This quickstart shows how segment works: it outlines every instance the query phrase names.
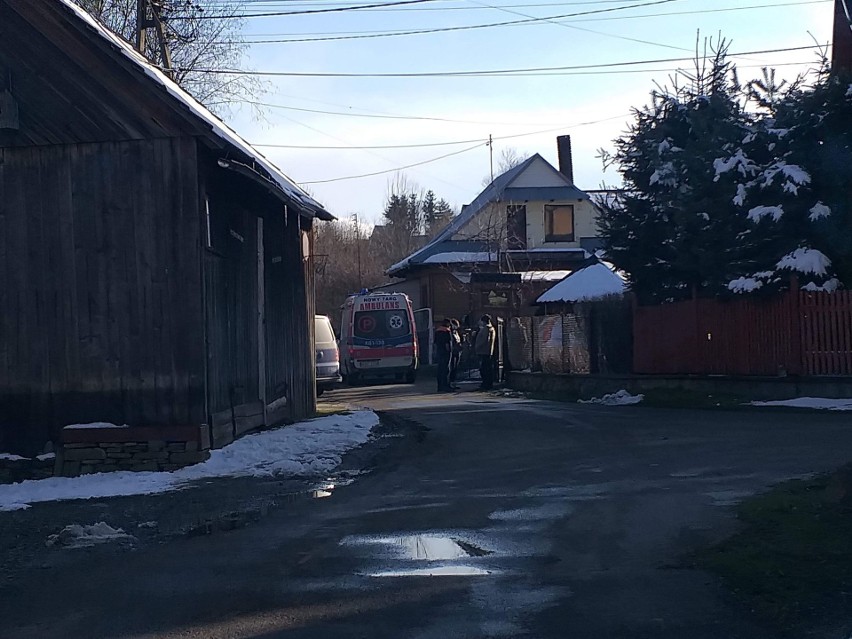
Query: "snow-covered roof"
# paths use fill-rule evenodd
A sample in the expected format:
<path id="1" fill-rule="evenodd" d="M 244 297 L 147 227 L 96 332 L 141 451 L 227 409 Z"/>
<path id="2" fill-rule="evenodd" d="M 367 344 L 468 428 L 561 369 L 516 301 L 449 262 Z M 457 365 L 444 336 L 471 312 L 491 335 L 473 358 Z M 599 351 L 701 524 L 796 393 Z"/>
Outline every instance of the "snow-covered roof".
<path id="1" fill-rule="evenodd" d="M 248 157 L 253 162 L 267 173 L 269 178 L 296 206 L 300 206 L 307 212 L 315 214 L 322 219 L 335 219 L 332 215 L 318 202 L 227 125 L 132 47 L 129 43 L 104 26 L 87 12 L 69 0 L 58 0 L 79 19 L 86 23 L 101 37 L 108 41 L 122 54 L 145 73 L 147 77 L 161 85 L 171 97 L 181 103 L 195 116 L 210 126 L 213 133 Z"/>
<path id="2" fill-rule="evenodd" d="M 627 284 L 621 276 L 602 263 L 596 263 L 572 273 L 543 294 L 537 299 L 537 303 L 567 303 L 593 300 L 614 295 L 623 295 L 627 290 Z"/>
<path id="3" fill-rule="evenodd" d="M 534 155 L 495 178 L 449 225 L 430 242 L 404 259 L 388 268 L 387 274 L 394 275 L 412 265 L 428 263 L 429 256 L 445 251 L 441 245 L 452 240 L 453 236 L 463 228 L 491 203 L 510 200 L 521 201 L 532 199 L 558 199 L 589 200 L 588 196 L 574 185 L 539 154 Z M 559 177 L 563 185 L 556 187 L 530 187 L 526 186 L 513 189 L 512 184 L 529 168 L 537 162 L 541 162 L 551 169 L 553 174 Z"/>
<path id="4" fill-rule="evenodd" d="M 573 272 L 570 270 L 546 270 L 542 271 L 528 271 L 520 272 L 522 282 L 557 282 L 563 279 Z"/>
<path id="5" fill-rule="evenodd" d="M 422 263 L 427 264 L 443 264 L 474 263 L 489 262 L 496 261 L 497 257 L 495 253 L 491 252 L 445 252 L 429 256 L 428 258 L 424 259 Z"/>

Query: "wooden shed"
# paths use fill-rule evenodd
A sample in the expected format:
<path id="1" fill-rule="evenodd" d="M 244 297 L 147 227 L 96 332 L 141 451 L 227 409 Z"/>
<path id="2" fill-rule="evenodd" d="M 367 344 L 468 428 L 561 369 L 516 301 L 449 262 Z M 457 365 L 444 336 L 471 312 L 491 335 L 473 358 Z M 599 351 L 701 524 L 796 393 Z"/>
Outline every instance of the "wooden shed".
<path id="1" fill-rule="evenodd" d="M 311 230 L 315 219 L 334 219 L 326 210 L 241 138 L 119 38 L 67 0 L 0 0 L 0 383 L 0 450 L 34 454 L 49 441 L 58 442 L 64 425 L 103 422 L 141 429 L 146 436 L 171 441 L 170 433 L 199 433 L 199 441 L 222 445 L 249 429 L 311 415 L 315 409 L 313 334 L 314 299 Z"/>

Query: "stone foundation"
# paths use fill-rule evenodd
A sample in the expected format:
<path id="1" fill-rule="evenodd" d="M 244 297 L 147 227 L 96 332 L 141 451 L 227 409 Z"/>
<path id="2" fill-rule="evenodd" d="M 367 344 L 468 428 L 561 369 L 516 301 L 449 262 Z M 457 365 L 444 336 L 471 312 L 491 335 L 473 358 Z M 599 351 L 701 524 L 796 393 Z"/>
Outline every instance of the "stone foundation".
<path id="1" fill-rule="evenodd" d="M 10 458 L 6 458 L 0 457 L 0 484 L 7 483 L 12 483 L 32 479 L 42 479 L 53 476 L 54 472 L 54 455 L 43 455 L 35 458 L 18 457 Z"/>
<path id="2" fill-rule="evenodd" d="M 121 470 L 132 471 L 172 471 L 207 460 L 210 454 L 206 427 L 149 428 L 141 427 L 94 427 L 88 428 L 82 427 L 64 428 L 63 433 L 63 445 L 57 454 L 55 474 L 70 477 L 87 474 Z"/>

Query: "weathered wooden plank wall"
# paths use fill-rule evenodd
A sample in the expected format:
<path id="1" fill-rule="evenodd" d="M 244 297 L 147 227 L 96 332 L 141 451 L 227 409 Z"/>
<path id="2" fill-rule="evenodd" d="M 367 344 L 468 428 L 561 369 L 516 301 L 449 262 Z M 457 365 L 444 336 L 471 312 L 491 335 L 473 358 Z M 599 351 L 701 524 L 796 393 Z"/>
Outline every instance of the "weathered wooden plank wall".
<path id="1" fill-rule="evenodd" d="M 138 425 L 202 423 L 204 419 L 202 319 L 195 140 L 173 139 L 6 149 L 0 149 L 0 276 L 3 313 L 0 349 L 0 445 L 34 449 L 55 438 L 61 425 L 100 420 Z"/>
<path id="2" fill-rule="evenodd" d="M 265 219 L 266 261 L 266 350 L 267 372 L 267 401 L 274 409 L 269 417 L 271 421 L 283 419 L 299 419 L 312 415 L 316 409 L 313 328 L 314 307 L 313 280 L 313 263 L 303 259 L 301 234 L 304 229 L 310 230 L 310 222 L 301 218 L 295 210 L 289 209 L 286 214 L 273 215 Z M 278 401 L 285 397 L 286 405 Z"/>
<path id="3" fill-rule="evenodd" d="M 257 237 L 258 217 L 263 211 L 262 205 L 246 197 L 246 178 L 224 174 L 213 179 L 207 178 L 204 196 L 209 217 L 210 240 L 204 256 L 207 348 L 208 408 L 213 427 L 212 438 L 214 445 L 223 445 L 242 433 L 263 424 L 258 365 L 258 342 Z"/>

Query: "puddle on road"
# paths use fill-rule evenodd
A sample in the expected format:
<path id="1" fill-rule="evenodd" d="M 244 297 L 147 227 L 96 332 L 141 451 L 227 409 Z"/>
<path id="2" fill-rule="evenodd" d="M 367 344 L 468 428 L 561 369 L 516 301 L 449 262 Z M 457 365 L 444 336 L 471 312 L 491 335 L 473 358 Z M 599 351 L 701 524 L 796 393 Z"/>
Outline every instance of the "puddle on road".
<path id="1" fill-rule="evenodd" d="M 525 522 L 555 520 L 568 516 L 573 511 L 573 507 L 568 504 L 560 503 L 555 503 L 536 507 L 522 508 L 517 509 L 496 511 L 489 514 L 489 519 L 498 521 L 517 522 Z"/>
<path id="2" fill-rule="evenodd" d="M 397 561 L 419 563 L 421 566 L 408 568 L 391 568 L 385 563 L 384 569 L 361 573 L 366 576 L 375 577 L 396 577 L 419 576 L 437 577 L 444 576 L 473 576 L 494 574 L 495 571 L 465 563 L 454 563 L 458 561 L 470 560 L 493 554 L 493 551 L 488 550 L 468 540 L 445 534 L 426 533 L 394 536 L 354 537 L 344 539 L 340 544 L 352 546 L 368 546 L 377 547 Z M 423 562 L 436 565 L 422 566 Z"/>
<path id="3" fill-rule="evenodd" d="M 467 541 L 454 537 L 426 534 L 416 534 L 390 537 L 359 537 L 346 539 L 343 543 L 347 545 L 375 545 L 382 546 L 401 558 L 416 561 L 444 561 L 484 556 L 493 553 Z"/>
<path id="4" fill-rule="evenodd" d="M 494 572 L 488 570 L 472 566 L 458 565 L 443 566 L 415 569 L 392 571 L 387 571 L 370 573 L 370 577 L 396 577 L 419 576 L 433 577 L 446 576 L 475 576 L 490 575 Z"/>

